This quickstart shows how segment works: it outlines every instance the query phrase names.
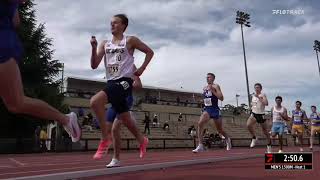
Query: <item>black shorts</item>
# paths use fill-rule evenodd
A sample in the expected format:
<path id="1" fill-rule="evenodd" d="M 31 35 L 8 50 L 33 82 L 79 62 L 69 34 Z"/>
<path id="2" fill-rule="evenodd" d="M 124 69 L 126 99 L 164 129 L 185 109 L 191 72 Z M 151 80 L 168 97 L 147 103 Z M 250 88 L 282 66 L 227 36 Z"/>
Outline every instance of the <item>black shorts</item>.
<path id="1" fill-rule="evenodd" d="M 112 106 L 118 114 L 119 113 L 128 112 L 130 108 L 128 105 L 127 101 L 127 97 L 132 95 L 132 87 L 133 81 L 131 78 L 127 78 L 126 77 L 115 80 L 110 80 L 108 81 L 106 87 L 102 90 L 107 94 L 108 100 L 108 102 L 111 103 Z"/>
<path id="2" fill-rule="evenodd" d="M 251 113 L 252 116 L 256 119 L 257 123 L 261 123 L 261 124 L 265 122 L 267 120 L 264 118 L 265 114 L 259 114 Z"/>

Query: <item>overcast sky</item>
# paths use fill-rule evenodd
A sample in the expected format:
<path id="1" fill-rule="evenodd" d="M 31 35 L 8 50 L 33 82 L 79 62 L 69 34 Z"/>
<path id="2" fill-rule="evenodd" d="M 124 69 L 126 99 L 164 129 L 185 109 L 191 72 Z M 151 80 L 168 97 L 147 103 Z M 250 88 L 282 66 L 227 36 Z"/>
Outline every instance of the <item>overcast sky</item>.
<path id="1" fill-rule="evenodd" d="M 263 84 L 264 90 L 271 102 L 268 108 L 274 105 L 274 96 L 281 95 L 284 99 L 284 103 L 289 109 L 293 109 L 295 100 L 302 100 L 304 110 L 309 110 L 310 105 L 320 105 L 320 80 L 315 53 L 312 47 L 315 39 L 320 40 L 320 1 L 316 0 L 301 1 L 297 0 L 276 1 L 254 0 L 125 0 L 54 0 L 35 0 L 36 16 L 39 23 L 45 23 L 48 36 L 53 39 L 53 47 L 56 51 L 54 57 L 65 63 L 65 72 L 67 76 L 73 76 L 102 79 L 104 75 L 104 67 L 102 63 L 98 70 L 91 70 L 89 60 L 91 47 L 89 42 L 91 35 L 95 35 L 99 41 L 111 37 L 110 28 L 110 20 L 113 14 L 124 13 L 129 16 L 129 25 L 126 34 L 137 36 L 154 50 L 155 56 L 142 77 L 143 84 L 174 89 L 183 89 L 200 93 L 206 82 L 205 78 L 207 72 L 213 72 L 216 76 L 216 82 L 221 85 L 225 98 L 224 104 L 230 103 L 235 104 L 235 95 L 240 94 L 240 103 L 247 103 L 245 75 L 240 26 L 235 23 L 236 10 L 247 11 L 251 16 L 252 28 L 245 28 L 244 32 L 250 88 L 252 93 L 254 83 L 259 82 Z M 300 10 L 300 14 L 273 14 L 273 10 Z M 137 65 L 141 65 L 144 59 L 143 54 L 135 52 L 135 60 Z"/>

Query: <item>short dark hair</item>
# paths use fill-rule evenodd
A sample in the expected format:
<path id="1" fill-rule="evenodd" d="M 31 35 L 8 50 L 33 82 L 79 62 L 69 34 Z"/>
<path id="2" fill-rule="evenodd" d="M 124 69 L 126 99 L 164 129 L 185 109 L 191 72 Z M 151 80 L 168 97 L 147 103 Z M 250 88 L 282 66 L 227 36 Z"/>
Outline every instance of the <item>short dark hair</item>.
<path id="1" fill-rule="evenodd" d="M 207 73 L 207 75 L 211 75 L 214 79 L 215 77 L 216 76 L 212 73 Z"/>
<path id="2" fill-rule="evenodd" d="M 311 108 L 315 108 L 316 110 L 316 106 L 314 105 L 312 105 Z"/>
<path id="3" fill-rule="evenodd" d="M 277 96 L 275 99 L 275 100 L 280 99 L 282 102 L 282 97 L 281 96 Z"/>
<path id="4" fill-rule="evenodd" d="M 260 83 L 255 83 L 254 87 L 257 86 L 259 86 L 262 90 L 262 84 Z"/>
<path id="5" fill-rule="evenodd" d="M 300 104 L 300 107 L 302 105 L 301 101 L 297 101 L 295 102 Z"/>
<path id="6" fill-rule="evenodd" d="M 116 17 L 117 17 L 121 19 L 123 25 L 124 23 L 125 27 L 124 31 L 125 31 L 127 27 L 129 22 L 128 18 L 126 14 L 117 14 L 113 16 Z"/>

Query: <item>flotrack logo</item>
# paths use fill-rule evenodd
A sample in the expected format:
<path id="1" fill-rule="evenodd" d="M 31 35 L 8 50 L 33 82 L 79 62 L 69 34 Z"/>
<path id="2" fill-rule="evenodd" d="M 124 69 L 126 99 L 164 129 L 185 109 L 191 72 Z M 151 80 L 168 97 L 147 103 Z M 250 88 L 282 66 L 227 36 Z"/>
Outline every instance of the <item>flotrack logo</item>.
<path id="1" fill-rule="evenodd" d="M 275 15 L 302 15 L 304 14 L 304 10 L 298 9 L 294 10 L 272 10 L 272 14 Z"/>

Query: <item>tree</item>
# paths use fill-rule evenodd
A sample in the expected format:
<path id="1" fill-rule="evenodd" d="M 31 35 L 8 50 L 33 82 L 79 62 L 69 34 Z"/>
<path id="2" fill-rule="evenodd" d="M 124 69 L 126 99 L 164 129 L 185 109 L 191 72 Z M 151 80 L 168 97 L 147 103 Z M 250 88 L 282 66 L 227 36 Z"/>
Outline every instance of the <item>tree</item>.
<path id="1" fill-rule="evenodd" d="M 248 113 L 249 111 L 249 106 L 243 103 L 237 108 L 237 111 L 240 113 Z"/>

